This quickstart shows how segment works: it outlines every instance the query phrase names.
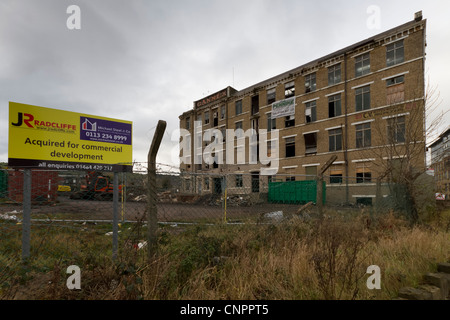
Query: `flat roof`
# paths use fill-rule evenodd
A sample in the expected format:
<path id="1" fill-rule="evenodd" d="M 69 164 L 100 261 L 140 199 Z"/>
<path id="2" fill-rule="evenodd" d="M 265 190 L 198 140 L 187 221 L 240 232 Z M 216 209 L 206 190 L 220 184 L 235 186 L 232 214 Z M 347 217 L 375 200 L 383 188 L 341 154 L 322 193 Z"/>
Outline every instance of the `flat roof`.
<path id="1" fill-rule="evenodd" d="M 437 139 L 428 146 L 428 148 L 432 148 L 433 147 L 440 142 L 443 138 L 445 136 L 450 134 L 450 126 L 449 126 L 442 132 L 444 133 L 441 133 Z"/>

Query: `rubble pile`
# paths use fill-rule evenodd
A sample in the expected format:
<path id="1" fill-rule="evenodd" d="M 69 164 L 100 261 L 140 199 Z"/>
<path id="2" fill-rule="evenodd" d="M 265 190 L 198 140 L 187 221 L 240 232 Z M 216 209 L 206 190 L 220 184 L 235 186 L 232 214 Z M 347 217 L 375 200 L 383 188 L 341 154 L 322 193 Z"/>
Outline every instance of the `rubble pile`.
<path id="1" fill-rule="evenodd" d="M 158 202 L 169 203 L 174 203 L 178 202 L 177 196 L 172 193 L 170 190 L 168 191 L 161 192 L 157 194 L 157 200 Z"/>
<path id="2" fill-rule="evenodd" d="M 244 207 L 253 205 L 249 195 L 232 195 L 227 197 L 227 206 L 242 206 Z"/>
<path id="3" fill-rule="evenodd" d="M 223 206 L 224 202 L 224 197 L 220 194 L 215 194 L 211 193 L 203 195 L 187 194 L 182 194 L 174 192 L 169 190 L 157 193 L 157 201 L 163 203 L 178 203 L 193 204 L 209 206 Z M 251 195 L 228 195 L 227 198 L 227 206 L 234 207 L 248 207 L 253 205 L 257 203 L 256 200 L 251 197 Z M 142 202 L 147 202 L 147 194 L 140 195 L 131 197 L 131 201 Z"/>
<path id="4" fill-rule="evenodd" d="M 163 192 L 159 192 L 156 197 L 158 202 L 167 203 L 188 202 L 190 202 L 184 196 L 177 194 L 175 194 L 171 191 L 165 191 Z M 143 194 L 139 195 L 130 197 L 131 201 L 140 202 L 146 202 L 148 198 L 146 194 Z M 193 196 L 189 196 L 187 197 L 191 197 Z"/>

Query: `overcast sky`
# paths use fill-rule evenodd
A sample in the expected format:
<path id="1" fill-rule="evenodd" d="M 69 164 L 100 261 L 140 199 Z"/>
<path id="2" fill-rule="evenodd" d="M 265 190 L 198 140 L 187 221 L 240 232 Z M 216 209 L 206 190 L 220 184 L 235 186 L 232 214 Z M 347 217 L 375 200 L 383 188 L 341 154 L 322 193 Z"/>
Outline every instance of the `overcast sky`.
<path id="1" fill-rule="evenodd" d="M 450 68 L 448 57 L 450 50 L 450 1 L 444 0 L 371 1 L 233 0 L 88 0 L 0 0 L 0 136 L 0 162 L 6 162 L 8 157 L 8 102 L 11 101 L 64 110 L 133 121 L 133 160 L 146 161 L 148 151 L 158 120 L 167 120 L 167 129 L 157 162 L 175 165 L 171 152 L 177 145 L 177 140 L 172 141 L 172 134 L 179 126 L 179 115 L 192 108 L 194 101 L 229 86 L 240 90 L 413 19 L 415 12 L 422 10 L 427 23 L 427 77 L 440 93 L 440 110 L 450 108 L 450 78 L 447 74 Z M 71 14 L 65 12 L 73 3 L 81 9 L 81 30 L 68 30 L 66 23 Z M 374 14 L 367 9 L 374 6 L 380 9 L 379 28 L 367 22 Z M 450 125 L 450 115 L 446 115 L 442 126 Z"/>

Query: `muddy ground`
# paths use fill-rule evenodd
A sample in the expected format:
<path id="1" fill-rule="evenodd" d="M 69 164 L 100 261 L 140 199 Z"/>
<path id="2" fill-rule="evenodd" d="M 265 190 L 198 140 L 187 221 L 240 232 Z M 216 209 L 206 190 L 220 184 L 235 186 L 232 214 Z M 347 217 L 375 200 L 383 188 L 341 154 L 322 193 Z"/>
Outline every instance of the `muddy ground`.
<path id="1" fill-rule="evenodd" d="M 47 204 L 32 204 L 32 218 L 38 219 L 91 220 L 112 220 L 113 216 L 113 201 L 73 200 L 61 195 L 55 203 Z M 219 205 L 188 203 L 167 203 L 161 202 L 157 204 L 158 216 L 158 221 L 163 222 L 177 221 L 182 222 L 209 221 L 223 221 L 225 213 L 223 207 Z M 226 208 L 226 215 L 227 221 L 237 221 L 258 220 L 266 214 L 282 211 L 284 215 L 293 214 L 301 205 L 271 204 L 265 203 L 263 204 L 256 204 L 249 206 L 230 206 Z M 119 220 L 124 220 L 133 221 L 146 220 L 146 202 L 128 201 L 124 203 L 120 203 L 118 208 Z M 0 206 L 0 214 L 12 216 L 17 216 L 20 220 L 22 211 L 22 204 L 2 203 Z"/>

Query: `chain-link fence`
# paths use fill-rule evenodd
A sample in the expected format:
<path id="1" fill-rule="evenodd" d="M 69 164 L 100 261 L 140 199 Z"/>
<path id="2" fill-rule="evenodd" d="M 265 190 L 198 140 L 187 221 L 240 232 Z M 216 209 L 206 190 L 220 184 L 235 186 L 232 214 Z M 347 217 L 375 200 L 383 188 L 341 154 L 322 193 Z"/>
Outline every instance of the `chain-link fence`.
<path id="1" fill-rule="evenodd" d="M 106 173 L 98 172 L 29 170 L 31 183 L 31 195 L 27 196 L 25 170 L 0 170 L 0 285 L 6 286 L 12 274 L 17 274 L 23 261 L 43 270 L 52 268 L 53 264 L 63 261 L 67 265 L 79 263 L 80 256 L 85 261 L 114 258 L 145 247 L 147 238 L 146 231 L 148 207 L 148 186 L 147 163 L 134 164 L 133 173 Z M 399 209 L 408 210 L 410 204 L 407 187 L 373 179 L 369 176 L 356 177 L 324 176 L 320 183 L 316 176 L 298 175 L 284 175 L 264 176 L 257 173 L 206 173 L 178 172 L 169 166 L 158 165 L 156 181 L 157 206 L 157 220 L 160 228 L 175 228 L 195 224 L 260 224 L 275 223 L 295 216 L 310 219 L 318 215 L 320 208 L 342 212 L 363 210 L 374 214 Z M 421 181 L 421 190 L 426 200 L 430 198 L 425 194 L 434 191 Z M 118 184 L 114 198 L 114 181 Z M 29 217 L 24 216 L 29 211 Z"/>

